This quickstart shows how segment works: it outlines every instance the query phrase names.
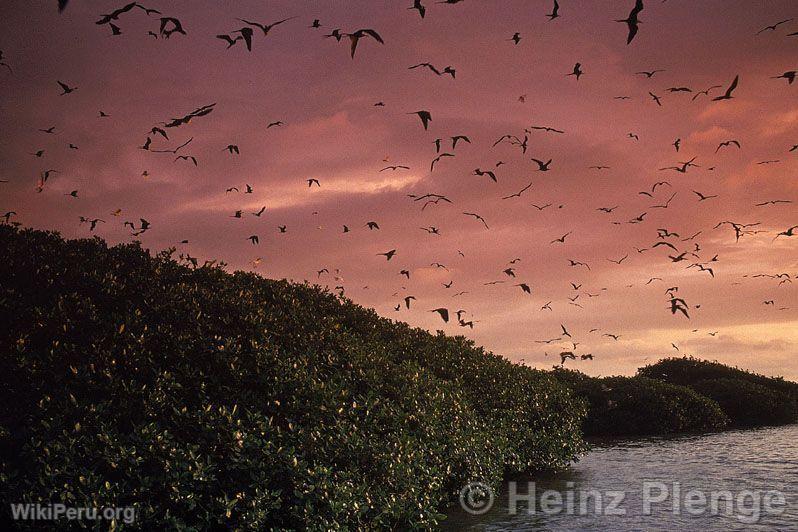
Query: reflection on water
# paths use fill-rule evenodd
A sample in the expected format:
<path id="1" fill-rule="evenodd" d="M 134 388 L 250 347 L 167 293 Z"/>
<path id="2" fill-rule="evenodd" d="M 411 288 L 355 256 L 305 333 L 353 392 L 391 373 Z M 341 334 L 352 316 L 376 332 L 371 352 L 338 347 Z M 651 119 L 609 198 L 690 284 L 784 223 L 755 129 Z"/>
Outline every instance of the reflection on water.
<path id="1" fill-rule="evenodd" d="M 516 480 L 515 494 L 527 495 L 528 480 L 534 482 L 535 513 L 528 513 L 529 504 L 522 498 L 516 498 L 517 512 L 510 515 L 509 484 L 500 489 L 491 510 L 482 515 L 471 515 L 458 508 L 451 513 L 444 528 L 454 530 L 698 530 L 798 530 L 798 425 L 674 438 L 662 438 L 594 444 L 594 449 L 566 471 Z M 665 498 L 661 503 L 652 502 L 650 516 L 644 513 L 644 482 L 662 482 L 667 492 L 662 492 L 662 485 L 649 484 L 650 499 Z M 765 511 L 765 491 L 778 490 L 785 495 L 785 505 L 779 505 L 778 499 L 767 497 L 779 514 Z M 623 492 L 623 499 L 617 507 L 626 515 L 607 515 L 612 491 Z M 717 498 L 719 511 L 712 513 L 710 503 L 714 492 L 730 490 L 733 500 Z M 691 490 L 699 490 L 708 500 L 704 503 L 695 493 L 694 512 L 687 511 L 685 499 Z M 597 490 L 601 495 L 601 505 L 605 511 L 595 512 L 597 495 L 585 497 L 586 490 Z M 559 492 L 546 494 L 552 513 L 542 513 L 546 489 Z M 575 511 L 557 510 L 568 506 L 569 496 Z M 731 509 L 735 515 L 724 515 L 725 509 Z"/>

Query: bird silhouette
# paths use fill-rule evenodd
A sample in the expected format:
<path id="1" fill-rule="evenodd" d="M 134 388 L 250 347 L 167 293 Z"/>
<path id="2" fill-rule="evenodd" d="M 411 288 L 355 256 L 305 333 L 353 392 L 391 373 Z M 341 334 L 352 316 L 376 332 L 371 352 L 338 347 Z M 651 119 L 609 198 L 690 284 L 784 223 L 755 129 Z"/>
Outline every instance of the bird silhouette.
<path id="1" fill-rule="evenodd" d="M 464 213 L 462 214 L 473 217 L 484 225 L 486 229 L 490 229 L 488 225 L 483 217 L 475 213 L 462 212 Z"/>
<path id="2" fill-rule="evenodd" d="M 639 21 L 638 18 L 639 13 L 644 9 L 643 0 L 636 0 L 635 4 L 626 19 L 616 20 L 616 22 L 626 23 L 628 28 L 627 45 L 630 44 L 637 34 Z"/>
<path id="3" fill-rule="evenodd" d="M 580 76 L 584 74 L 584 73 L 581 69 L 581 63 L 577 62 L 574 66 L 572 72 L 566 75 L 568 76 L 572 76 L 571 75 L 575 76 L 578 81 L 580 77 Z"/>
<path id="4" fill-rule="evenodd" d="M 778 22 L 772 25 L 767 26 L 758 31 L 756 35 L 758 35 L 766 31 L 775 31 L 777 27 L 792 21 L 794 19 L 792 18 L 788 18 L 790 19 L 785 19 Z"/>
<path id="5" fill-rule="evenodd" d="M 551 13 L 545 15 L 549 18 L 550 21 L 555 19 L 559 17 L 559 7 L 560 7 L 557 0 L 554 0 L 554 4 Z"/>
<path id="6" fill-rule="evenodd" d="M 423 19 L 424 19 L 426 12 L 426 8 L 421 2 L 421 0 L 414 0 L 413 6 L 410 7 L 409 10 L 417 10 L 422 20 Z"/>
<path id="7" fill-rule="evenodd" d="M 172 17 L 162 17 L 160 20 L 160 27 L 159 34 L 164 38 L 170 38 L 172 34 L 177 33 L 184 35 L 188 35 L 184 29 L 180 20 L 176 18 Z"/>
<path id="8" fill-rule="evenodd" d="M 738 148 L 741 148 L 741 145 L 739 141 L 735 140 L 729 140 L 719 143 L 715 151 L 716 154 L 721 148 L 731 146 L 729 145 L 734 145 Z"/>
<path id="9" fill-rule="evenodd" d="M 376 255 L 385 256 L 387 261 L 390 261 L 396 253 L 397 249 L 393 249 L 383 253 L 379 253 Z"/>
<path id="10" fill-rule="evenodd" d="M 66 95 L 71 93 L 78 89 L 78 87 L 71 87 L 64 83 L 60 81 L 57 81 L 58 84 L 62 89 L 61 95 Z"/>
<path id="11" fill-rule="evenodd" d="M 788 84 L 792 84 L 795 80 L 798 73 L 798 71 L 793 70 L 791 71 L 786 71 L 778 76 L 775 76 L 771 78 L 774 79 L 779 79 L 783 78 L 787 80 Z"/>
<path id="12" fill-rule="evenodd" d="M 444 322 L 448 323 L 449 319 L 449 312 L 447 308 L 439 308 L 429 311 L 438 313 L 443 320 Z"/>
<path id="13" fill-rule="evenodd" d="M 666 70 L 662 69 L 654 69 L 656 70 L 646 71 L 640 71 L 636 72 L 636 74 L 643 75 L 650 79 L 651 78 L 657 73 L 662 72 L 666 72 Z"/>
<path id="14" fill-rule="evenodd" d="M 413 114 L 417 115 L 420 119 L 422 123 L 425 130 L 427 130 L 429 122 L 432 121 L 431 113 L 425 110 L 415 111 L 407 114 Z"/>
<path id="15" fill-rule="evenodd" d="M 737 87 L 739 82 L 739 75 L 736 75 L 724 94 L 720 96 L 713 98 L 712 101 L 717 101 L 728 100 L 733 98 L 732 93 Z"/>
<path id="16" fill-rule="evenodd" d="M 374 29 L 359 29 L 353 33 L 347 34 L 350 40 L 351 45 L 350 50 L 351 54 L 351 58 L 353 59 L 360 39 L 367 36 L 372 38 L 381 44 L 385 44 L 382 38 Z"/>

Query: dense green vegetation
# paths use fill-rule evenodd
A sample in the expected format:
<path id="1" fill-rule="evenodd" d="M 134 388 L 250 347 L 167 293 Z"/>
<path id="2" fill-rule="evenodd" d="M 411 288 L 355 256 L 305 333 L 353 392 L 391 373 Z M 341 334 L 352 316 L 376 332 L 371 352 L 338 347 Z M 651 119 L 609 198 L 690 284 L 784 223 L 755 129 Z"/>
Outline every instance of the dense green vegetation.
<path id="1" fill-rule="evenodd" d="M 153 257 L 136 244 L 108 248 L 100 239 L 64 241 L 56 234 L 0 226 L 0 353 L 0 496 L 6 513 L 10 502 L 63 503 L 74 506 L 136 506 L 137 526 L 147 529 L 191 527 L 342 529 L 346 528 L 429 527 L 466 482 L 477 479 L 496 485 L 506 473 L 565 466 L 585 449 L 580 429 L 586 408 L 566 387 L 546 373 L 514 365 L 459 338 L 436 335 L 383 319 L 371 311 L 310 286 L 267 280 L 249 273 L 227 273 L 219 267 L 187 267 L 172 259 L 169 251 Z"/>
<path id="2" fill-rule="evenodd" d="M 553 373 L 557 378 L 571 387 L 577 395 L 586 399 L 588 404 L 588 414 L 583 426 L 585 434 L 599 436 L 657 435 L 718 430 L 728 425 L 729 419 L 716 402 L 687 387 L 676 385 L 645 377 L 615 377 L 595 378 L 576 371 L 556 369 Z"/>
<path id="3" fill-rule="evenodd" d="M 376 313 L 313 286 L 264 279 L 253 274 L 182 263 L 168 251 L 153 257 L 135 243 L 108 248 L 101 239 L 64 241 L 55 233 L 0 227 L 0 356 L 0 495 L 5 513 L 9 502 L 62 503 L 80 507 L 135 506 L 138 528 L 153 529 L 182 527 L 354 529 L 434 527 L 466 481 L 479 480 L 495 485 L 504 477 L 532 470 L 564 467 L 586 449 L 581 435 L 641 435 L 717 430 L 727 426 L 795 422 L 798 385 L 695 359 L 669 359 L 642 369 L 636 377 L 593 378 L 565 368 L 546 373 L 510 363 L 463 338 L 431 333 L 378 317 Z"/>
<path id="4" fill-rule="evenodd" d="M 779 378 L 768 377 L 718 363 L 701 360 L 690 357 L 665 359 L 640 369 L 638 375 L 690 388 L 716 401 L 730 419 L 732 426 L 743 427 L 784 424 L 798 422 L 798 384 Z"/>

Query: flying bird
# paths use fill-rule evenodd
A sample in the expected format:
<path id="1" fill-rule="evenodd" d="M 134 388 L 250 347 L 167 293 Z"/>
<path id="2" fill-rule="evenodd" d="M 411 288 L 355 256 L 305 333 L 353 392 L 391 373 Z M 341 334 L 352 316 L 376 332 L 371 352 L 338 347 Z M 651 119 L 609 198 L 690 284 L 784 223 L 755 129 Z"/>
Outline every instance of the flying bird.
<path id="1" fill-rule="evenodd" d="M 716 154 L 721 148 L 731 146 L 729 145 L 734 145 L 738 148 L 741 148 L 741 145 L 739 141 L 735 140 L 729 140 L 719 143 L 718 145 L 715 152 Z"/>
<path id="2" fill-rule="evenodd" d="M 581 70 L 581 63 L 578 62 L 574 65 L 572 73 L 567 74 L 567 76 L 571 76 L 571 75 L 575 76 L 578 81 L 579 77 L 583 74 L 585 73 Z"/>
<path id="3" fill-rule="evenodd" d="M 560 237 L 555 239 L 550 242 L 550 244 L 559 243 L 565 243 L 566 237 L 567 237 L 573 233 L 573 231 L 570 231 Z"/>
<path id="4" fill-rule="evenodd" d="M 137 2 L 130 2 L 121 8 L 114 10 L 111 14 L 102 15 L 100 19 L 94 23 L 100 25 L 107 24 L 114 20 L 118 20 L 121 15 L 131 10 L 137 6 Z M 63 0 L 58 0 L 66 6 L 67 1 Z"/>
<path id="5" fill-rule="evenodd" d="M 444 308 L 439 308 L 429 311 L 432 312 L 437 312 L 443 320 L 444 322 L 448 323 L 449 319 L 449 313 L 448 309 Z"/>
<path id="6" fill-rule="evenodd" d="M 648 93 L 652 98 L 652 99 L 657 105 L 661 107 L 662 106 L 661 102 L 661 98 L 652 92 L 650 90 Z"/>
<path id="7" fill-rule="evenodd" d="M 58 85 L 61 87 L 63 92 L 59 95 L 66 95 L 71 93 L 75 91 L 79 87 L 71 87 L 64 83 L 60 81 L 57 81 Z"/>
<path id="8" fill-rule="evenodd" d="M 424 19 L 426 11 L 426 7 L 421 3 L 421 0 L 414 0 L 413 6 L 407 9 L 410 10 L 417 10 L 421 18 Z"/>
<path id="9" fill-rule="evenodd" d="M 779 79 L 783 78 L 788 80 L 788 84 L 792 84 L 795 80 L 798 73 L 798 71 L 793 70 L 791 71 L 787 71 L 778 76 L 775 76 L 771 78 L 774 79 Z"/>
<path id="10" fill-rule="evenodd" d="M 644 8 L 642 0 L 636 0 L 635 4 L 626 19 L 615 20 L 617 22 L 626 23 L 628 27 L 627 44 L 630 44 L 638 32 L 638 23 L 639 25 L 638 15 Z"/>
<path id="11" fill-rule="evenodd" d="M 296 18 L 298 17 L 291 17 L 274 22 L 270 24 L 265 24 L 254 22 L 239 18 L 238 20 L 250 26 L 258 28 L 262 30 L 264 36 L 268 35 L 272 28 L 276 26 Z"/>
<path id="12" fill-rule="evenodd" d="M 739 75 L 736 75 L 724 94 L 720 96 L 713 98 L 712 101 L 717 101 L 728 100 L 733 98 L 732 93 L 737 87 L 739 82 Z"/>
<path id="13" fill-rule="evenodd" d="M 179 19 L 172 17 L 161 17 L 160 20 L 160 28 L 159 32 L 162 37 L 168 39 L 171 35 L 175 33 L 179 33 L 183 35 L 187 35 L 186 31 L 184 30 L 181 22 Z"/>
<path id="14" fill-rule="evenodd" d="M 478 168 L 474 170 L 473 175 L 481 176 L 485 176 L 486 175 L 491 178 L 494 182 L 497 182 L 497 178 L 494 172 L 489 170 L 488 171 L 484 171 L 479 168 Z"/>
<path id="15" fill-rule="evenodd" d="M 351 43 L 350 53 L 353 60 L 360 39 L 367 36 L 372 38 L 381 44 L 384 44 L 384 40 L 382 38 L 375 30 L 371 29 L 360 29 L 348 35 Z"/>
<path id="16" fill-rule="evenodd" d="M 463 212 L 462 214 L 473 217 L 483 223 L 487 230 L 488 229 L 490 228 L 483 217 L 477 214 L 473 213 Z"/>
<path id="17" fill-rule="evenodd" d="M 406 114 L 413 114 L 417 115 L 420 119 L 422 123 L 425 130 L 429 129 L 428 128 L 428 124 L 432 121 L 431 112 L 424 110 L 408 113 Z"/>
<path id="18" fill-rule="evenodd" d="M 697 191 L 693 190 L 692 192 L 698 196 L 699 198 L 699 202 L 707 200 L 712 198 L 716 198 L 719 196 L 717 195 L 705 195 Z"/>
<path id="19" fill-rule="evenodd" d="M 650 79 L 651 78 L 657 73 L 661 72 L 665 72 L 667 70 L 661 69 L 655 69 L 657 70 L 646 71 L 642 71 L 636 72 L 636 74 L 643 75 Z"/>
<path id="20" fill-rule="evenodd" d="M 785 19 L 778 22 L 772 25 L 767 26 L 758 31 L 756 35 L 758 35 L 766 31 L 775 31 L 778 26 L 785 24 L 792 21 L 794 19 L 792 18 L 788 18 L 790 19 Z"/>
<path id="21" fill-rule="evenodd" d="M 551 13 L 545 15 L 548 17 L 550 21 L 560 16 L 558 12 L 559 12 L 559 7 L 560 7 L 557 1 L 558 0 L 554 0 L 554 3 L 553 8 Z"/>

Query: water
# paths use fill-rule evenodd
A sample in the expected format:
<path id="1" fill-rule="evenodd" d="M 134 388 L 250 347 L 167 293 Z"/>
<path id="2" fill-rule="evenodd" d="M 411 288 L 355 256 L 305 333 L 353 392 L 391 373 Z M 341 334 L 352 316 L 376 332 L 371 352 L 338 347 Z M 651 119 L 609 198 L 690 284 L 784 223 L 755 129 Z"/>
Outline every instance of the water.
<path id="1" fill-rule="evenodd" d="M 798 530 L 798 425 L 672 438 L 654 438 L 595 444 L 593 450 L 566 471 L 517 480 L 516 493 L 526 495 L 529 480 L 535 485 L 535 512 L 530 514 L 525 500 L 517 501 L 517 514 L 509 513 L 509 485 L 505 485 L 496 495 L 492 508 L 484 515 L 471 515 L 458 508 L 450 513 L 444 529 L 497 531 L 520 530 L 702 530 Z M 651 503 L 650 516 L 644 513 L 644 481 L 658 481 L 665 484 L 668 493 L 660 495 L 661 485 L 650 487 L 651 498 L 668 497 L 663 503 Z M 614 496 L 606 494 L 611 491 L 624 492 L 624 498 L 617 507 L 626 515 L 608 515 L 608 504 Z M 721 497 L 714 516 L 710 503 L 712 491 L 729 490 L 734 499 L 730 505 Z M 697 493 L 692 512 L 684 505 L 688 491 L 698 489 L 707 499 L 703 505 Z M 776 498 L 770 498 L 772 512 L 768 512 L 762 492 L 777 490 L 784 494 L 784 505 Z M 557 505 L 556 494 L 548 494 L 550 513 L 544 513 L 541 500 L 546 490 L 553 490 L 562 496 L 562 505 Z M 602 494 L 601 512 L 595 512 L 596 496 L 584 497 L 580 491 L 597 490 Z M 566 511 L 569 491 L 574 502 L 572 512 Z M 681 512 L 674 512 L 674 499 L 681 501 Z M 674 497 L 675 483 L 680 483 L 681 495 Z M 761 493 L 758 501 L 754 493 L 746 494 L 744 490 Z"/>

